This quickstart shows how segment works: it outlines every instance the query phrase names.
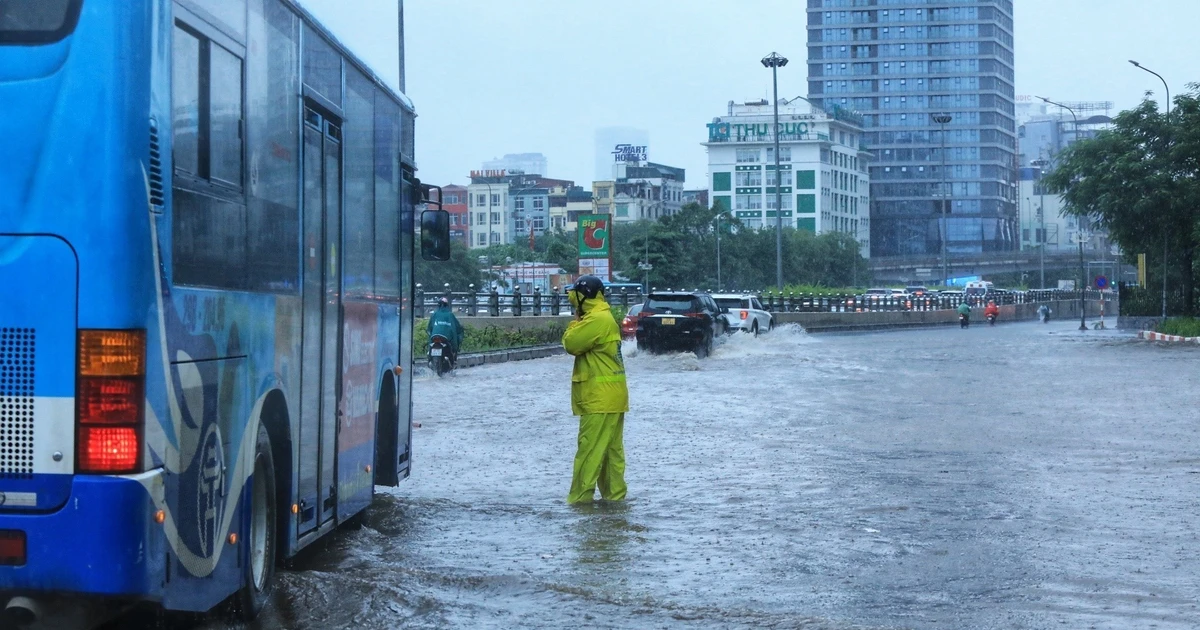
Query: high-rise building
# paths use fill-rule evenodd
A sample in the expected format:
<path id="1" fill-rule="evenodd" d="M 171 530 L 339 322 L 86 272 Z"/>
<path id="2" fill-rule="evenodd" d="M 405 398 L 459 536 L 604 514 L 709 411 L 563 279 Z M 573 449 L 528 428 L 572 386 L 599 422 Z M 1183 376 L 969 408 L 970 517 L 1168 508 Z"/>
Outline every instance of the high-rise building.
<path id="1" fill-rule="evenodd" d="M 863 131 L 859 117 L 846 109 L 836 108 L 830 113 L 798 99 L 779 102 L 778 139 L 771 131 L 774 119 L 774 107 L 765 100 L 741 104 L 729 102 L 726 115 L 713 118 L 708 125 L 708 166 L 709 194 L 713 207 L 732 212 L 744 226 L 753 229 L 773 229 L 780 221 L 783 226 L 817 233 L 840 232 L 850 235 L 858 241 L 863 255 L 869 255 L 870 230 L 868 165 L 871 155 L 860 146 Z M 775 170 L 775 140 L 779 145 L 779 177 Z M 781 216 L 776 216 L 776 197 L 781 207 Z"/>
<path id="2" fill-rule="evenodd" d="M 848 0 L 808 0 L 809 95 L 814 104 L 828 109 L 835 104 L 862 113 L 865 131 L 862 145 L 875 156 L 870 166 L 871 246 L 872 256 L 940 254 L 944 237 L 948 253 L 970 254 L 1019 248 L 1017 197 L 1017 148 L 1014 116 L 1013 11 L 1012 0 L 888 0 L 852 7 Z M 932 119 L 935 114 L 949 114 L 951 120 L 943 126 Z M 950 199 L 944 225 L 942 200 Z"/>

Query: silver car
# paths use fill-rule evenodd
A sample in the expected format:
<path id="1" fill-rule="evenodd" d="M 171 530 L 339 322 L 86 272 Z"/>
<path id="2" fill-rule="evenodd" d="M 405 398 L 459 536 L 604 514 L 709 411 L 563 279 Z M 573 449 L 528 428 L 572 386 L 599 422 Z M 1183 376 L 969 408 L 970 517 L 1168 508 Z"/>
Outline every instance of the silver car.
<path id="1" fill-rule="evenodd" d="M 773 328 L 773 316 L 763 306 L 757 296 L 749 294 L 723 293 L 711 295 L 726 316 L 730 332 L 739 330 L 757 335 L 761 332 L 767 332 Z"/>

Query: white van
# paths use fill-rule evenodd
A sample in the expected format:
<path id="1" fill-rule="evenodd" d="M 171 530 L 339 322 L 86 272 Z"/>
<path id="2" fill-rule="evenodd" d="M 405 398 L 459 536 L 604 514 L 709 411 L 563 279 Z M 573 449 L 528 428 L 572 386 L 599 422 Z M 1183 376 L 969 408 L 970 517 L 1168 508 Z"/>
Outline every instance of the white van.
<path id="1" fill-rule="evenodd" d="M 964 293 L 965 297 L 970 298 L 975 298 L 984 299 L 995 290 L 993 282 L 982 281 L 971 281 L 966 283 Z"/>

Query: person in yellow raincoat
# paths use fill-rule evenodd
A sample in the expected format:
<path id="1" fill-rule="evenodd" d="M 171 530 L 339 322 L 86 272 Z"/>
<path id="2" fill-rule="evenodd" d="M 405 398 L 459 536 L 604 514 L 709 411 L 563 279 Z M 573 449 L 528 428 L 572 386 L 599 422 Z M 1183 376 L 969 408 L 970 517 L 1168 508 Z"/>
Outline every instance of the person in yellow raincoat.
<path id="1" fill-rule="evenodd" d="M 603 283 L 597 276 L 584 275 L 568 290 L 567 296 L 576 313 L 576 319 L 569 324 L 561 340 L 566 352 L 575 357 L 571 387 L 572 413 L 580 417 L 578 445 L 568 503 L 592 502 L 598 485 L 602 499 L 615 501 L 625 499 L 627 488 L 624 480 L 625 458 L 622 441 L 624 414 L 628 409 L 628 395 L 621 346 L 620 330 L 603 295 Z"/>

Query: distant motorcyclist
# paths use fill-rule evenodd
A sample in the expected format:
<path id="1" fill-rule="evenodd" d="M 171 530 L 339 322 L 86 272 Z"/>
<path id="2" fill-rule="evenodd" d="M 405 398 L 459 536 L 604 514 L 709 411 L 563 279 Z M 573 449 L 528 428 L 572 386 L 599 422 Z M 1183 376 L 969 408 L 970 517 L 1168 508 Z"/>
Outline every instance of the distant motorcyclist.
<path id="1" fill-rule="evenodd" d="M 993 300 L 989 300 L 984 312 L 985 316 L 989 318 L 994 317 L 998 317 L 999 313 L 999 309 Z"/>
<path id="2" fill-rule="evenodd" d="M 1050 310 L 1048 306 L 1044 304 L 1039 306 L 1037 313 L 1039 318 L 1043 323 L 1047 323 L 1049 319 L 1050 314 Z"/>
<path id="3" fill-rule="evenodd" d="M 437 308 L 430 316 L 427 323 L 427 332 L 430 340 L 436 335 L 444 336 L 449 342 L 452 353 L 457 356 L 464 334 L 464 329 L 451 309 L 449 299 L 445 297 L 440 297 Z"/>
<path id="4" fill-rule="evenodd" d="M 964 300 L 957 308 L 956 310 L 960 317 L 960 326 L 966 328 L 969 324 L 971 309 L 970 305 Z"/>

